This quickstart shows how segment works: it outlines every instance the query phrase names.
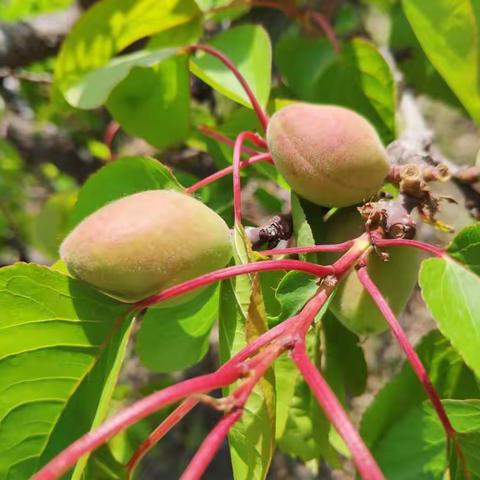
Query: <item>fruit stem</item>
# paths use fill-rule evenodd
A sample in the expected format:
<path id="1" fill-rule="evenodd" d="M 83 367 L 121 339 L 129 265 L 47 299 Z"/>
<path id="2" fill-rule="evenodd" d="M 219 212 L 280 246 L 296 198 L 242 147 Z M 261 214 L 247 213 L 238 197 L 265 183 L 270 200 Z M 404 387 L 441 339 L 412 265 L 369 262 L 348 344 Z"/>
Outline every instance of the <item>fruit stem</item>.
<path id="1" fill-rule="evenodd" d="M 299 247 L 279 248 L 267 250 L 260 250 L 257 252 L 265 256 L 282 255 L 289 255 L 305 253 L 328 252 L 343 252 L 351 248 L 354 242 L 353 240 L 348 241 L 336 244 L 307 246 L 303 247 Z"/>
<path id="2" fill-rule="evenodd" d="M 233 174 L 233 200 L 234 216 L 236 224 L 241 224 L 241 187 L 240 172 L 241 164 L 240 160 L 243 144 L 245 140 L 249 140 L 258 145 L 261 145 L 262 140 L 253 132 L 245 131 L 238 135 L 235 141 L 233 152 L 232 170 Z"/>
<path id="3" fill-rule="evenodd" d="M 291 357 L 329 420 L 343 439 L 351 452 L 353 461 L 362 478 L 366 480 L 380 480 L 385 479 L 375 460 L 363 441 L 358 432 L 351 422 L 347 414 L 324 378 L 306 354 L 305 342 L 303 340 L 295 345 Z"/>
<path id="4" fill-rule="evenodd" d="M 228 137 L 218 132 L 206 125 L 201 125 L 197 127 L 198 131 L 220 143 L 233 147 L 235 142 Z M 242 153 L 253 155 L 257 155 L 261 153 L 254 149 L 247 146 L 243 146 Z"/>
<path id="5" fill-rule="evenodd" d="M 263 129 L 266 130 L 269 119 L 266 113 L 262 108 L 249 84 L 244 77 L 230 59 L 224 54 L 215 48 L 208 45 L 198 44 L 187 47 L 189 52 L 203 51 L 215 57 L 223 63 L 233 74 L 241 85 L 247 95 L 254 110 L 255 111 Z"/>
<path id="6" fill-rule="evenodd" d="M 361 263 L 357 270 L 357 274 L 360 281 L 371 297 L 386 320 L 393 334 L 406 356 L 415 374 L 422 384 L 443 426 L 448 438 L 455 438 L 456 432 L 451 424 L 437 391 L 431 381 L 425 368 L 393 312 L 385 299 L 369 275 L 365 263 Z"/>
<path id="7" fill-rule="evenodd" d="M 283 260 L 269 260 L 239 265 L 228 267 L 211 272 L 166 289 L 163 291 L 133 305 L 133 310 L 141 310 L 163 301 L 213 283 L 240 275 L 260 272 L 265 271 L 292 270 L 302 271 L 318 277 L 323 277 L 334 273 L 333 267 L 319 265 L 299 260 L 281 259 Z"/>
<path id="8" fill-rule="evenodd" d="M 417 240 L 409 239 L 383 239 L 379 238 L 374 241 L 375 245 L 379 247 L 384 247 L 405 246 L 419 249 L 427 252 L 439 257 L 444 257 L 446 254 L 445 250 L 439 247 L 426 243 Z"/>
<path id="9" fill-rule="evenodd" d="M 186 189 L 186 193 L 192 193 L 205 186 L 211 183 L 232 173 L 233 171 L 233 165 L 225 168 L 216 172 L 215 173 L 204 178 Z M 262 153 L 253 156 L 246 160 L 240 162 L 239 167 L 240 169 L 261 162 L 272 162 L 272 156 L 268 153 Z"/>

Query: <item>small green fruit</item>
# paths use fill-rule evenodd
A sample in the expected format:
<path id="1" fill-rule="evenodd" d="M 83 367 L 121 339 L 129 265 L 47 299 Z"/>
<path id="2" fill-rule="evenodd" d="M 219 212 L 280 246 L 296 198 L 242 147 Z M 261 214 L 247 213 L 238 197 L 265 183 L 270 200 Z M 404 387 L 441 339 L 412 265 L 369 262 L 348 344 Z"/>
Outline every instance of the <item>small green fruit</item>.
<path id="1" fill-rule="evenodd" d="M 337 106 L 294 103 L 279 110 L 270 119 L 267 131 L 267 141 L 275 165 L 295 192 L 314 203 L 328 207 L 341 207 L 355 204 L 367 199 L 376 193 L 382 187 L 389 168 L 387 154 L 378 135 L 372 125 L 362 116 L 351 110 Z"/>
<path id="2" fill-rule="evenodd" d="M 117 200 L 103 207 L 86 218 L 66 237 L 60 248 L 60 254 L 72 275 L 125 302 L 135 302 L 164 289 L 225 266 L 231 257 L 230 231 L 224 220 L 201 202 L 186 194 L 165 190 L 153 190 L 137 193 Z"/>
<path id="3" fill-rule="evenodd" d="M 409 299 L 417 281 L 420 257 L 416 250 L 404 247 L 394 247 L 383 250 L 390 255 L 389 261 L 385 262 L 373 251 L 369 256 L 367 262 L 368 273 L 379 289 L 396 315 L 401 313 Z M 369 335 L 379 333 L 387 329 L 388 325 L 368 293 L 363 287 L 359 280 L 355 271 L 350 271 L 340 283 L 330 306 L 331 310 L 344 325 L 358 335 Z M 345 209 L 335 214 L 327 223 L 327 237 L 324 243 L 339 243 L 359 236 L 364 230 L 364 224 L 356 209 Z M 336 260 L 338 255 L 323 255 L 321 261 L 330 263 Z"/>

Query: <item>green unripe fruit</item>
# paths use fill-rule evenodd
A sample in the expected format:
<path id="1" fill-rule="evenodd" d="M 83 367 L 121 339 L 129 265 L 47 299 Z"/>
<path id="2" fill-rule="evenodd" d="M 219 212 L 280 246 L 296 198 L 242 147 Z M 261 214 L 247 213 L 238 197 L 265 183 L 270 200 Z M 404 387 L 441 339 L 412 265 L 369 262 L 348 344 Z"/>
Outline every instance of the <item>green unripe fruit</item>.
<path id="1" fill-rule="evenodd" d="M 72 275 L 125 302 L 135 302 L 164 289 L 225 266 L 231 257 L 230 231 L 223 219 L 202 203 L 191 196 L 173 191 L 163 190 L 153 190 L 130 195 L 106 205 L 82 221 L 66 238 L 60 248 L 60 254 Z"/>
<path id="2" fill-rule="evenodd" d="M 402 312 L 411 295 L 417 280 L 420 258 L 416 250 L 405 247 L 393 247 L 382 250 L 390 255 L 389 261 L 383 261 L 373 250 L 367 258 L 368 273 L 381 292 L 396 315 Z M 368 293 L 360 282 L 355 271 L 350 271 L 339 284 L 335 295 L 330 305 L 331 310 L 344 325 L 358 335 L 369 335 L 379 333 L 387 329 L 387 323 Z M 335 214 L 327 223 L 327 237 L 324 243 L 339 243 L 359 236 L 364 230 L 364 223 L 356 209 L 345 209 Z M 338 258 L 338 255 L 324 254 L 321 261 L 330 263 Z"/>
<path id="3" fill-rule="evenodd" d="M 295 192 L 314 203 L 328 207 L 341 207 L 355 204 L 367 199 L 376 193 L 382 187 L 389 168 L 387 154 L 378 135 L 373 127 L 365 118 L 353 111 L 342 107 L 301 103 L 294 103 L 279 110 L 270 119 L 267 130 L 267 140 L 274 164 Z"/>

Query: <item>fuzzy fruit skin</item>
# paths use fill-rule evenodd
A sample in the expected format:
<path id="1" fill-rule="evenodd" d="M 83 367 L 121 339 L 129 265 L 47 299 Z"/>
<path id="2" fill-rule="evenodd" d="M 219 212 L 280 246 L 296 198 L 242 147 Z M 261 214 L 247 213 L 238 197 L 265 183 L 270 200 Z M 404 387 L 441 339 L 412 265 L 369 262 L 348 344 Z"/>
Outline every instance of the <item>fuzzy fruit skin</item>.
<path id="1" fill-rule="evenodd" d="M 152 190 L 134 194 L 109 203 L 86 218 L 66 237 L 60 248 L 60 254 L 70 273 L 110 295 L 125 302 L 136 302 L 164 289 L 225 266 L 232 256 L 229 228 L 223 219 L 202 203 L 189 195 L 170 190 Z"/>
<path id="2" fill-rule="evenodd" d="M 350 109 L 336 106 L 295 103 L 278 110 L 270 119 L 267 130 L 267 141 L 275 165 L 295 192 L 314 203 L 328 207 L 340 207 L 352 205 L 368 199 L 382 187 L 389 168 L 388 157 L 381 141 L 373 126 L 363 117 Z"/>
<path id="3" fill-rule="evenodd" d="M 420 262 L 420 255 L 415 249 L 404 247 L 392 247 L 381 250 L 391 255 L 389 261 L 385 262 L 372 250 L 367 260 L 367 268 L 369 274 L 397 316 L 403 311 L 411 295 L 417 281 Z M 354 269 L 342 280 L 330 305 L 331 310 L 335 315 L 345 326 L 358 335 L 370 335 L 380 333 L 389 327 L 368 293 L 361 284 Z M 336 243 L 348 240 L 359 236 L 364 230 L 362 219 L 356 209 L 350 208 L 336 213 L 327 223 L 327 236 L 324 243 Z M 321 262 L 331 262 L 337 259 L 339 255 L 331 254 L 326 254 L 321 257 Z"/>

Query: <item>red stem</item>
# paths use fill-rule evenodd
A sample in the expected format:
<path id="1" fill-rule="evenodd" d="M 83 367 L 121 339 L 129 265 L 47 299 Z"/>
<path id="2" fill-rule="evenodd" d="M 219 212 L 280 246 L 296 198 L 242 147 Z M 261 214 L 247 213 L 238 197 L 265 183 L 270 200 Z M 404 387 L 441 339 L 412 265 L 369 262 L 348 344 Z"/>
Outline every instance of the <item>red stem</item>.
<path id="1" fill-rule="evenodd" d="M 339 43 L 334 30 L 331 25 L 329 21 L 325 16 L 318 12 L 313 10 L 309 12 L 311 16 L 316 23 L 323 31 L 330 42 L 332 46 L 336 53 L 340 53 L 340 48 Z"/>
<path id="2" fill-rule="evenodd" d="M 210 432 L 204 440 L 189 465 L 180 478 L 180 480 L 196 480 L 200 478 L 208 466 L 225 439 L 229 431 L 240 418 L 242 414 L 242 409 L 237 409 L 224 416 Z"/>
<path id="3" fill-rule="evenodd" d="M 254 143 L 258 144 L 259 140 L 258 136 L 252 132 L 244 131 L 239 134 L 236 139 L 234 145 L 232 166 L 233 178 L 233 192 L 234 214 L 235 222 L 241 224 L 241 187 L 240 172 L 241 164 L 240 159 L 244 141 L 248 139 Z"/>
<path id="4" fill-rule="evenodd" d="M 454 439 L 456 433 L 448 418 L 447 414 L 442 404 L 439 396 L 429 377 L 427 372 L 405 333 L 387 302 L 377 287 L 368 274 L 366 266 L 361 266 L 357 271 L 358 278 L 369 294 L 388 323 L 393 334 L 406 356 L 415 374 L 419 379 L 435 409 L 448 437 Z"/>
<path id="5" fill-rule="evenodd" d="M 382 480 L 384 477 L 375 460 L 361 438 L 358 432 L 351 422 L 341 404 L 329 386 L 313 363 L 310 360 L 306 354 L 304 340 L 297 343 L 292 353 L 292 358 L 312 392 L 328 418 L 347 445 L 352 455 L 352 458 L 360 475 L 366 480 Z"/>
<path id="6" fill-rule="evenodd" d="M 239 82 L 247 95 L 254 110 L 264 130 L 266 130 L 269 119 L 266 113 L 262 108 L 251 88 L 246 80 L 230 59 L 217 49 L 207 45 L 193 45 L 187 48 L 188 50 L 194 52 L 199 51 L 203 51 L 215 57 L 219 60 L 232 72 Z"/>
<path id="7" fill-rule="evenodd" d="M 115 160 L 116 156 L 112 146 L 113 140 L 116 135 L 120 130 L 120 126 L 117 122 L 112 120 L 108 124 L 105 130 L 104 135 L 103 141 L 107 146 L 109 150 L 110 156 L 110 160 Z"/>
<path id="8" fill-rule="evenodd" d="M 157 443 L 181 420 L 198 404 L 199 400 L 191 397 L 182 402 L 147 438 L 146 440 L 141 443 L 132 456 L 126 466 L 126 475 L 128 480 L 130 480 L 137 465 L 154 445 Z"/>
<path id="9" fill-rule="evenodd" d="M 354 240 L 350 240 L 342 243 L 326 245 L 318 245 L 302 247 L 276 248 L 278 249 L 265 250 L 257 251 L 265 256 L 280 255 L 286 255 L 306 253 L 327 252 L 343 252 L 347 250 L 353 246 Z"/>
<path id="10" fill-rule="evenodd" d="M 234 407 L 231 412 L 224 417 L 204 440 L 202 444 L 182 475 L 181 480 L 195 480 L 200 478 L 207 468 L 231 428 L 242 415 L 244 406 L 254 387 L 265 373 L 271 366 L 273 362 L 288 346 L 291 341 L 291 335 L 289 338 L 278 344 L 272 344 L 264 351 L 258 354 L 252 362 L 250 366 L 250 371 L 245 383 L 240 386 L 228 397 L 235 402 Z"/>
<path id="11" fill-rule="evenodd" d="M 87 433 L 64 450 L 47 464 L 34 476 L 34 480 L 52 480 L 58 478 L 71 468 L 82 456 L 92 451 L 124 429 L 165 406 L 195 394 L 204 393 L 230 385 L 250 371 L 249 365 L 242 362 L 257 349 L 279 336 L 289 334 L 289 340 L 300 341 L 299 333 L 305 333 L 328 296 L 326 289 L 332 290 L 335 284 L 326 283 L 321 292 L 309 301 L 301 313 L 261 336 L 232 358 L 222 367 L 214 373 L 193 378 L 172 386 L 148 396 L 128 407 L 107 421 L 94 431 Z M 368 246 L 363 240 L 363 236 L 357 239 L 351 249 L 342 258 L 348 259 L 343 262 L 337 261 L 333 268 L 311 264 L 295 260 L 286 260 L 268 261 L 229 267 L 206 275 L 172 288 L 135 305 L 135 309 L 145 308 L 159 301 L 211 283 L 215 281 L 240 274 L 253 273 L 258 271 L 292 269 L 303 271 L 319 276 L 330 275 L 335 271 L 338 278 L 346 272 Z M 260 364 L 267 369 L 270 359 L 257 364 L 252 360 L 252 367 L 257 369 Z M 279 348 L 273 344 L 271 348 Z"/>
<path id="12" fill-rule="evenodd" d="M 228 267 L 212 272 L 203 275 L 169 288 L 144 300 L 134 304 L 134 310 L 140 310 L 148 307 L 168 299 L 188 292 L 193 290 L 213 283 L 240 275 L 260 272 L 265 271 L 292 270 L 302 271 L 318 277 L 329 275 L 334 272 L 332 266 L 324 266 L 298 260 L 282 259 L 284 260 L 269 260 Z"/>
<path id="13" fill-rule="evenodd" d="M 233 171 L 233 165 L 224 168 L 205 178 L 199 181 L 185 190 L 188 193 L 192 193 L 205 186 L 215 181 L 232 173 Z M 244 161 L 240 162 L 239 168 L 243 168 L 261 162 L 272 162 L 271 154 L 267 153 L 262 153 L 251 157 Z"/>
<path id="14" fill-rule="evenodd" d="M 32 479 L 36 480 L 54 480 L 68 471 L 78 460 L 82 456 L 92 451 L 110 439 L 114 435 L 163 407 L 194 394 L 203 393 L 228 386 L 242 376 L 244 370 L 241 365 L 235 364 L 226 369 L 210 374 L 204 375 L 178 383 L 146 397 L 126 408 L 108 420 L 93 432 L 88 433 L 81 437 L 69 446 L 42 468 Z"/>
<path id="15" fill-rule="evenodd" d="M 138 463 L 154 445 L 189 412 L 199 401 L 194 398 L 190 398 L 185 401 L 160 424 L 136 450 L 127 464 L 127 472 L 130 477 Z M 269 330 L 249 344 L 243 349 L 235 355 L 218 370 L 219 371 L 229 367 L 234 364 L 239 364 L 248 358 L 266 344 L 285 333 L 297 319 L 297 315 L 288 319 Z"/>
<path id="16" fill-rule="evenodd" d="M 201 125 L 197 127 L 200 132 L 209 137 L 215 140 L 220 143 L 233 147 L 235 142 L 233 140 L 226 136 L 205 125 Z M 262 153 L 245 145 L 242 149 L 242 153 L 252 155 L 257 155 Z M 266 143 L 265 146 L 266 149 Z"/>
<path id="17" fill-rule="evenodd" d="M 417 240 L 405 239 L 375 239 L 375 245 L 379 247 L 386 247 L 403 246 L 415 248 L 425 251 L 439 257 L 444 257 L 446 254 L 445 250 L 439 247 L 426 243 Z"/>

